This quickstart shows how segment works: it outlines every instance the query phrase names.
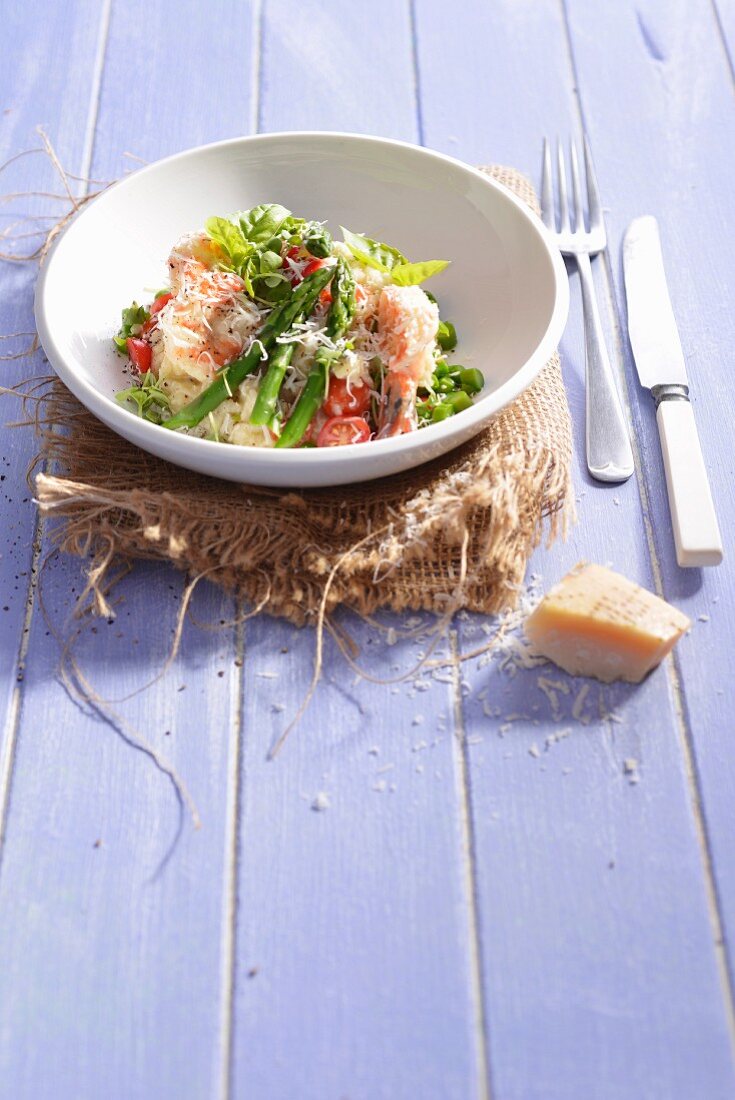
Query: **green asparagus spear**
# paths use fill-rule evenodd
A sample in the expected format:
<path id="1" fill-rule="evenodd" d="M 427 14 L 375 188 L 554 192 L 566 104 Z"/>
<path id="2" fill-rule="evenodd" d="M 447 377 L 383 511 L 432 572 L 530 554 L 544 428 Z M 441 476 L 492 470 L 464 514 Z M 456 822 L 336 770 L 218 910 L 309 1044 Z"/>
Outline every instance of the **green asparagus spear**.
<path id="1" fill-rule="evenodd" d="M 325 258 L 331 254 L 332 248 L 332 239 L 331 235 L 324 225 L 318 222 L 308 222 L 303 233 L 303 245 L 310 255 L 320 258 Z"/>
<path id="2" fill-rule="evenodd" d="M 309 275 L 293 292 L 287 301 L 272 311 L 246 356 L 232 362 L 219 372 L 215 379 L 201 394 L 172 417 L 164 422 L 165 427 L 171 429 L 194 427 L 211 412 L 231 396 L 244 379 L 257 368 L 261 361 L 263 349 L 267 352 L 274 346 L 277 337 L 287 330 L 301 313 L 310 313 L 319 294 L 333 276 L 333 268 L 322 268 Z"/>
<path id="3" fill-rule="evenodd" d="M 330 367 L 341 352 L 323 347 L 318 350 L 304 387 L 284 429 L 276 444 L 276 448 L 293 447 L 300 442 L 322 402 L 326 392 Z M 349 327 L 355 312 L 355 282 L 346 264 L 339 259 L 335 272 L 332 288 L 332 302 L 327 320 L 326 333 L 334 343 L 341 338 Z"/>
<path id="4" fill-rule="evenodd" d="M 276 412 L 277 401 L 287 368 L 290 364 L 294 350 L 294 343 L 277 344 L 270 357 L 268 367 L 259 384 L 257 398 L 250 419 L 251 424 L 259 425 L 270 424 Z M 302 322 L 304 318 L 304 313 L 296 318 L 296 323 Z"/>

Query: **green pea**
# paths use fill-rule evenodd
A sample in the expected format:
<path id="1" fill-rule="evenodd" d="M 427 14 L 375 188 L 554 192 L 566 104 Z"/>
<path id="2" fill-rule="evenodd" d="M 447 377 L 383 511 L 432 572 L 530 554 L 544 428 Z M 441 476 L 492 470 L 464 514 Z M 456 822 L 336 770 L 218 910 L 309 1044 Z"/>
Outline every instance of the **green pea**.
<path id="1" fill-rule="evenodd" d="M 437 423 L 453 415 L 455 411 L 454 407 L 450 404 L 446 402 L 437 405 L 433 410 L 431 417 L 432 422 Z"/>
<path id="2" fill-rule="evenodd" d="M 459 390 L 447 395 L 445 399 L 445 404 L 451 404 L 454 412 L 461 412 L 472 406 L 472 401 L 468 394 L 462 390 Z"/>
<path id="3" fill-rule="evenodd" d="M 460 385 L 465 392 L 469 394 L 474 394 L 478 393 L 483 389 L 485 382 L 482 372 L 474 368 L 462 368 L 460 371 Z"/>

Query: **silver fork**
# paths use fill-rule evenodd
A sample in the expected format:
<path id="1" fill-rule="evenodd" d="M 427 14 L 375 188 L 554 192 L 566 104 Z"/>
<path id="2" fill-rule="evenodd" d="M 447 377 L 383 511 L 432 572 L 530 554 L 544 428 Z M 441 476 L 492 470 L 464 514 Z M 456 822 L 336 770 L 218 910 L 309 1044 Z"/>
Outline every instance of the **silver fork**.
<path id="1" fill-rule="evenodd" d="M 570 142 L 570 152 L 573 198 L 572 223 L 570 217 L 564 153 L 561 142 L 557 141 L 559 229 L 556 225 L 549 140 L 544 139 L 541 207 L 543 221 L 552 234 L 562 254 L 575 257 L 580 276 L 585 324 L 586 434 L 586 453 L 588 469 L 595 479 L 606 482 L 626 481 L 634 471 L 633 457 L 628 430 L 607 351 L 600 319 L 590 259 L 606 248 L 606 234 L 599 193 L 588 142 L 585 136 L 584 149 L 589 229 L 585 224 L 577 151 L 574 142 Z"/>

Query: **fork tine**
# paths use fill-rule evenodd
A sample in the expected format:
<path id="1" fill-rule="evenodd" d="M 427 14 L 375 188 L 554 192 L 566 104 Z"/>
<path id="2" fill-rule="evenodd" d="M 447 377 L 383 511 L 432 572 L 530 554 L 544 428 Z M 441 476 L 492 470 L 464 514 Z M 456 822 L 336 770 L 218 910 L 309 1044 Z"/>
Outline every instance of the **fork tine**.
<path id="1" fill-rule="evenodd" d="M 541 213 L 543 222 L 551 231 L 555 231 L 554 205 L 552 191 L 551 159 L 548 139 L 544 138 L 543 147 L 541 193 Z"/>
<path id="2" fill-rule="evenodd" d="M 584 205 L 582 200 L 578 160 L 576 145 L 574 141 L 570 139 L 570 153 L 572 184 L 574 207 L 574 229 L 585 233 Z"/>
<path id="3" fill-rule="evenodd" d="M 600 195 L 588 138 L 585 133 L 584 138 L 584 155 L 586 174 L 590 229 L 594 230 L 603 225 L 603 219 Z"/>
<path id="4" fill-rule="evenodd" d="M 568 199 L 565 164 L 563 148 L 561 142 L 557 137 L 557 151 L 559 194 L 560 229 L 562 233 L 570 230 Z"/>

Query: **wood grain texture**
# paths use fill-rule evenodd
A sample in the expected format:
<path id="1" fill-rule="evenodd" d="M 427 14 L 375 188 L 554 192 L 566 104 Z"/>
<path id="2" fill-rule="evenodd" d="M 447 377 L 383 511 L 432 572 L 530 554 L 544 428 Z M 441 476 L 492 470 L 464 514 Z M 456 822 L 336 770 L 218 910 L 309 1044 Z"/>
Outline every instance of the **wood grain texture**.
<path id="1" fill-rule="evenodd" d="M 615 710 L 616 722 L 601 719 L 597 684 L 576 721 L 571 710 L 582 685 L 549 668 L 509 675 L 474 664 L 463 670 L 467 691 L 464 713 L 479 879 L 480 923 L 493 1091 L 504 1097 L 629 1096 L 633 1077 L 645 1096 L 729 1095 L 734 1085 L 727 999 L 716 954 L 686 758 L 677 734 L 675 699 L 663 669 L 638 689 L 604 689 L 605 710 Z M 439 3 L 418 3 L 419 72 L 432 74 L 443 63 L 456 75 L 449 87 L 420 81 L 426 143 L 469 160 L 479 158 L 478 140 L 487 142 L 485 158 L 528 165 L 537 176 L 536 156 L 543 135 L 576 130 L 575 77 L 566 51 L 566 26 L 557 5 L 536 5 L 523 16 L 516 4 L 496 4 L 459 23 Z M 561 350 L 576 423 L 580 523 L 567 545 L 537 553 L 531 564 L 548 586 L 581 557 L 608 562 L 650 587 L 656 586 L 637 483 L 605 488 L 590 482 L 583 464 L 583 352 L 580 304 L 574 275 L 572 312 Z M 484 639 L 476 621 L 460 625 L 460 643 L 467 651 Z M 479 136 L 471 104 L 477 100 L 494 105 Z M 558 683 L 555 709 L 537 682 L 541 676 Z M 602 189 L 606 206 L 615 204 L 615 184 Z M 696 634 L 682 643 L 682 659 L 698 644 Z M 625 760 L 637 760 L 634 784 L 625 772 Z M 591 17 L 582 36 L 586 43 L 597 24 Z M 534 81 L 518 81 L 517 72 L 536 74 Z M 586 82 L 576 84 L 584 106 Z M 605 90 L 590 71 L 590 84 Z"/>

